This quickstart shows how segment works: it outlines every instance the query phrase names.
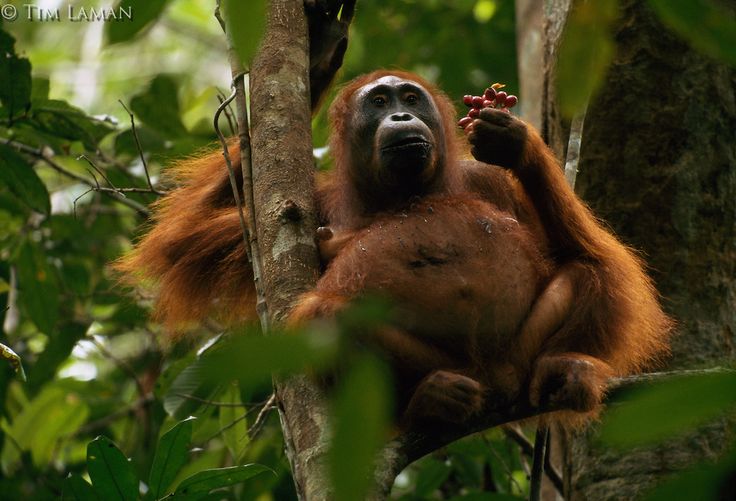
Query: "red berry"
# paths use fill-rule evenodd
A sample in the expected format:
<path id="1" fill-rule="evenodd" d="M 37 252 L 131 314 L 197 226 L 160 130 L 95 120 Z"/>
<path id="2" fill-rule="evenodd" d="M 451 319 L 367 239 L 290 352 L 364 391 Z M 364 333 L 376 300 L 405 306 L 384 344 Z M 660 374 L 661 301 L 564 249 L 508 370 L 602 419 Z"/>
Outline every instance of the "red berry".
<path id="1" fill-rule="evenodd" d="M 483 102 L 483 107 L 485 108 L 494 106 L 493 105 L 493 101 L 491 100 L 485 99 Z"/>
<path id="2" fill-rule="evenodd" d="M 505 106 L 508 108 L 514 107 L 518 102 L 518 100 L 517 96 L 513 95 L 508 95 L 505 101 Z"/>
<path id="3" fill-rule="evenodd" d="M 472 106 L 472 100 L 473 96 L 469 95 L 465 95 L 464 97 L 463 95 L 463 103 L 467 106 L 469 107 Z"/>
<path id="4" fill-rule="evenodd" d="M 500 91 L 496 93 L 496 99 L 495 99 L 497 106 L 502 106 L 504 105 L 507 98 L 507 93 L 503 91 Z"/>
<path id="5" fill-rule="evenodd" d="M 474 96 L 472 99 L 472 106 L 475 108 L 482 108 L 484 99 L 482 97 L 478 96 Z"/>
<path id="6" fill-rule="evenodd" d="M 491 87 L 490 87 L 485 90 L 483 97 L 486 99 L 493 101 L 495 99 L 496 95 L 496 90 Z"/>
<path id="7" fill-rule="evenodd" d="M 480 112 L 479 108 L 471 108 L 468 113 L 468 117 L 476 118 L 478 117 Z"/>
<path id="8" fill-rule="evenodd" d="M 458 121 L 458 126 L 464 129 L 471 123 L 472 123 L 473 119 L 472 117 L 467 116 L 462 118 Z"/>

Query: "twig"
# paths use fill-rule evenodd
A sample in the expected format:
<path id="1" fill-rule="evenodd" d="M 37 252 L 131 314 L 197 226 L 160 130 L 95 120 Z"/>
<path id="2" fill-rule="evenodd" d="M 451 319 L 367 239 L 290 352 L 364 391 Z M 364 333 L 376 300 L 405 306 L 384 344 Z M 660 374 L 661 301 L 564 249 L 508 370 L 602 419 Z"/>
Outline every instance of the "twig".
<path id="1" fill-rule="evenodd" d="M 259 432 L 264 423 L 269 411 L 274 408 L 275 394 L 272 393 L 271 395 L 260 410 L 252 426 L 247 431 L 248 436 L 252 438 Z M 244 411 L 243 415 L 237 418 L 218 430 L 204 442 L 208 442 L 247 418 L 248 415 L 251 414 L 254 409 Z M 244 404 L 239 404 L 237 405 L 245 407 Z"/>
<path id="2" fill-rule="evenodd" d="M 270 397 L 264 405 L 259 413 L 256 418 L 253 425 L 249 428 L 248 433 L 251 438 L 255 437 L 262 428 L 268 415 L 270 411 L 276 408 L 275 401 L 276 403 L 276 394 L 272 393 Z"/>
<path id="3" fill-rule="evenodd" d="M 231 67 L 232 83 L 235 91 L 236 113 L 242 175 L 244 203 L 248 218 L 248 236 L 250 252 L 249 257 L 252 267 L 257 298 L 256 309 L 263 331 L 268 332 L 270 323 L 265 293 L 263 289 L 262 270 L 260 251 L 257 240 L 257 227 L 253 186 L 250 134 L 250 128 L 247 105 L 245 97 L 245 82 L 244 77 L 249 70 L 243 67 L 233 41 L 227 31 L 225 22 L 221 15 L 221 1 L 217 0 L 214 14 L 226 36 L 228 51 L 228 57 Z"/>
<path id="4" fill-rule="evenodd" d="M 571 124 L 564 170 L 565 177 L 569 186 L 574 190 L 577 176 L 585 117 L 587 110 L 587 100 L 585 106 L 574 117 Z"/>
<path id="5" fill-rule="evenodd" d="M 231 110 L 230 105 L 227 105 L 223 111 L 227 120 L 231 136 L 236 134 L 236 129 L 235 125 L 233 121 L 233 114 Z M 217 95 L 218 101 L 222 104 L 226 97 L 222 92 L 218 90 L 218 94 Z"/>
<path id="6" fill-rule="evenodd" d="M 41 161 L 64 176 L 75 180 L 90 187 L 95 191 L 99 191 L 105 193 L 122 204 L 127 206 L 142 215 L 148 217 L 150 213 L 146 207 L 135 201 L 127 198 L 116 190 L 103 188 L 96 182 L 91 181 L 85 177 L 68 170 L 56 162 L 51 159 L 53 152 L 47 145 L 40 149 L 36 148 L 11 140 L 4 138 L 0 138 L 0 143 L 14 148 L 18 151 L 25 153 Z"/>
<path id="7" fill-rule="evenodd" d="M 134 368 L 124 360 L 119 358 L 115 355 L 93 336 L 88 338 L 98 349 L 104 356 L 108 358 L 124 372 L 128 374 L 129 377 L 134 380 L 140 396 L 142 397 L 147 394 L 143 384 L 138 377 L 138 375 Z"/>
<path id="8" fill-rule="evenodd" d="M 513 475 L 513 471 L 506 461 L 498 452 L 494 446 L 488 438 L 482 435 L 481 435 L 486 445 L 491 452 L 501 465 L 508 478 L 510 482 L 514 484 L 520 493 L 524 491 L 522 487 Z"/>
<path id="9" fill-rule="evenodd" d="M 561 475 L 557 471 L 551 461 L 552 447 L 552 433 L 550 429 L 547 438 L 546 451 L 544 459 L 544 469 L 545 473 L 556 489 L 560 496 L 564 496 L 564 484 Z"/>
<path id="10" fill-rule="evenodd" d="M 130 118 L 131 123 L 131 127 L 134 138 L 139 155 L 149 187 L 151 192 L 161 195 L 154 187 L 151 180 L 148 169 L 147 163 L 144 157 L 143 151 L 138 134 L 133 113 L 132 113 L 120 99 L 118 101 L 128 114 Z"/>
<path id="11" fill-rule="evenodd" d="M 534 456 L 534 446 L 524 434 L 515 426 L 505 426 L 503 429 L 505 435 L 519 446 L 523 454 L 531 458 Z M 549 454 L 545 454 L 544 472 L 561 495 L 563 492 L 563 482 L 560 474 L 554 467 L 549 460 Z M 547 451 L 549 452 L 549 445 L 548 443 Z"/>
<path id="12" fill-rule="evenodd" d="M 77 430 L 72 436 L 77 436 L 86 434 L 97 429 L 105 427 L 109 424 L 120 418 L 130 414 L 148 405 L 156 399 L 152 394 L 148 394 L 138 398 L 135 402 L 108 415 L 88 423 Z"/>
<path id="13" fill-rule="evenodd" d="M 540 423 L 537 428 L 534 447 L 533 460 L 531 475 L 529 501 L 539 501 L 541 496 L 541 486 L 544 467 L 544 460 L 547 448 L 547 440 L 549 432 L 549 428 L 546 424 Z"/>
<path id="14" fill-rule="evenodd" d="M 217 109 L 214 116 L 214 127 L 219 140 L 223 149 L 223 155 L 228 173 L 231 188 L 235 201 L 238 210 L 239 220 L 244 245 L 248 259 L 252 263 L 250 244 L 250 232 L 246 223 L 243 206 L 235 177 L 235 173 L 230 156 L 227 142 L 219 127 L 219 118 L 221 113 L 236 96 L 237 91 L 234 88 L 231 95 L 220 104 Z"/>
<path id="15" fill-rule="evenodd" d="M 181 393 L 174 394 L 179 397 L 194 401 L 205 404 L 220 407 L 244 407 L 248 405 L 244 403 L 222 402 L 213 401 L 208 399 L 201 398 L 194 395 L 187 394 Z M 264 405 L 267 401 L 264 402 L 249 404 L 257 406 L 260 405 Z M 248 413 L 252 412 L 249 409 Z"/>

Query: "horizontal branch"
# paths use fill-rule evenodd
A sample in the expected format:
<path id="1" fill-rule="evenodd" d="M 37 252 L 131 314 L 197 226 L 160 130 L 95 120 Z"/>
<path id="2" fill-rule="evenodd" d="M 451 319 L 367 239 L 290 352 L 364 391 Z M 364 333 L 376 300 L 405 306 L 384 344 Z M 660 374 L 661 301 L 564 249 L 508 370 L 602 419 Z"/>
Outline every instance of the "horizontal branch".
<path id="1" fill-rule="evenodd" d="M 407 466 L 414 461 L 463 437 L 501 425 L 567 409 L 551 407 L 534 408 L 525 400 L 509 404 L 490 401 L 487 406 L 477 417 L 461 427 L 451 427 L 445 426 L 419 431 L 412 430 L 397 437 L 385 447 L 377 465 L 375 476 L 378 492 L 386 496 L 390 490 L 397 475 Z M 650 373 L 610 379 L 607 386 L 607 401 L 612 401 L 621 390 L 642 384 L 649 384 L 680 376 L 733 372 L 733 369 L 717 368 L 689 370 Z"/>
<path id="2" fill-rule="evenodd" d="M 124 192 L 137 192 L 137 189 L 124 188 L 122 189 L 101 187 L 95 180 L 91 180 L 67 169 L 58 163 L 52 160 L 53 152 L 50 147 L 37 148 L 5 138 L 0 138 L 0 143 L 13 148 L 20 152 L 31 156 L 41 161 L 53 169 L 66 177 L 73 179 L 91 188 L 92 190 L 101 192 L 106 194 L 118 202 L 129 207 L 145 217 L 149 217 L 149 211 L 145 206 L 135 201 L 125 197 Z M 151 192 L 147 188 L 145 192 Z"/>

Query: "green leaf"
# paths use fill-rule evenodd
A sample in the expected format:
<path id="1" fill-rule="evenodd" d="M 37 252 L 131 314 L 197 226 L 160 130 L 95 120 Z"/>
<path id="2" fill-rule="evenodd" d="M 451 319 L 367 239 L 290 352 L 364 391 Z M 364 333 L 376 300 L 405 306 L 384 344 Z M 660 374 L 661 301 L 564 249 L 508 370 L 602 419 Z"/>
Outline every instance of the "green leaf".
<path id="1" fill-rule="evenodd" d="M 614 47 L 611 31 L 611 26 L 618 15 L 617 0 L 599 0 L 587 2 L 576 2 L 567 23 L 559 51 L 557 74 L 557 92 L 561 113 L 567 117 L 571 117 L 585 106 L 588 100 L 601 85 L 614 53 Z"/>
<path id="2" fill-rule="evenodd" d="M 18 445 L 23 451 L 30 450 L 35 465 L 44 466 L 52 459 L 53 455 L 58 448 L 60 440 L 75 433 L 86 420 L 89 413 L 89 409 L 76 393 L 71 393 L 59 387 L 53 386 L 47 386 L 15 417 L 8 433 L 13 437 L 13 442 L 6 441 L 2 452 L 3 464 L 12 464 L 16 459 Z"/>
<path id="3" fill-rule="evenodd" d="M 31 88 L 31 65 L 28 59 L 18 57 L 15 52 L 15 39 L 5 31 L 0 30 L 0 104 L 7 109 L 7 116 L 12 118 L 17 114 L 26 110 L 30 104 Z"/>
<path id="4" fill-rule="evenodd" d="M 50 214 L 50 199 L 46 187 L 36 173 L 31 164 L 9 147 L 4 145 L 0 145 L 0 181 L 25 204 L 32 209 L 44 214 Z"/>
<path id="5" fill-rule="evenodd" d="M 730 454 L 716 464 L 709 464 L 699 465 L 687 471 L 677 474 L 663 482 L 647 495 L 641 497 L 646 501 L 697 500 L 724 500 L 733 498 L 736 466 L 736 451 L 732 450 Z"/>
<path id="6" fill-rule="evenodd" d="M 194 417 L 190 417 L 178 423 L 162 436 L 157 446 L 149 477 L 149 491 L 153 499 L 158 499 L 164 496 L 179 471 L 189 460 L 189 445 L 191 441 Z"/>
<path id="7" fill-rule="evenodd" d="M 710 56 L 726 62 L 732 65 L 736 65 L 736 17 L 733 12 L 720 7 L 715 2 L 708 0 L 649 0 L 649 3 L 665 24 L 686 40 L 695 48 Z"/>
<path id="8" fill-rule="evenodd" d="M 194 496 L 200 494 L 205 494 L 215 489 L 237 484 L 245 481 L 263 472 L 270 472 L 276 474 L 273 470 L 263 465 L 257 464 L 248 464 L 245 465 L 223 468 L 212 469 L 201 471 L 182 481 L 174 493 L 174 498 Z"/>
<path id="9" fill-rule="evenodd" d="M 516 496 L 510 494 L 496 493 L 471 493 L 452 497 L 449 501 L 525 501 L 525 498 Z"/>
<path id="10" fill-rule="evenodd" d="M 333 333 L 323 330 L 297 334 L 244 335 L 237 335 L 211 350 L 202 357 L 202 375 L 213 381 L 238 379 L 245 388 L 268 382 L 274 373 L 286 374 L 307 370 L 317 370 L 322 368 L 335 357 L 337 346 L 337 338 Z"/>
<path id="11" fill-rule="evenodd" d="M 154 23 L 161 15 L 168 4 L 168 0 L 121 0 L 113 7 L 114 11 L 124 13 L 120 20 L 112 22 L 105 22 L 105 30 L 108 43 L 113 44 L 127 41 L 131 39 L 145 28 Z M 131 19 L 124 18 L 126 12 L 132 12 Z"/>
<path id="12" fill-rule="evenodd" d="M 62 501 L 98 501 L 97 495 L 91 485 L 79 475 L 71 474 L 64 480 L 63 488 Z"/>
<path id="13" fill-rule="evenodd" d="M 219 407 L 219 425 L 222 430 L 222 437 L 231 454 L 233 461 L 237 464 L 244 451 L 249 441 L 247 426 L 246 410 L 241 401 L 239 385 L 235 380 L 226 387 L 219 399 L 223 404 L 230 404 Z"/>
<path id="14" fill-rule="evenodd" d="M 87 465 L 92 484 L 99 497 L 106 500 L 138 500 L 138 479 L 133 466 L 124 455 L 111 440 L 103 436 L 99 436 L 87 445 Z"/>
<path id="15" fill-rule="evenodd" d="M 451 471 L 451 467 L 446 462 L 433 458 L 429 458 L 422 463 L 417 475 L 416 484 L 414 495 L 420 498 L 429 498 L 433 492 L 441 486 L 448 477 Z"/>
<path id="16" fill-rule="evenodd" d="M 145 91 L 133 97 L 130 102 L 130 107 L 137 117 L 145 124 L 169 137 L 185 136 L 187 132 L 181 121 L 177 84 L 173 77 L 166 75 L 158 75 L 151 82 Z"/>
<path id="17" fill-rule="evenodd" d="M 265 27 L 266 15 L 266 0 L 253 0 L 246 2 L 239 0 L 224 0 L 224 16 L 228 35 L 231 39 L 240 58 L 245 67 L 248 68 L 258 46 Z"/>
<path id="18" fill-rule="evenodd" d="M 59 296 L 59 289 L 54 271 L 48 263 L 45 255 L 38 245 L 27 239 L 20 249 L 15 263 L 18 271 L 20 298 L 20 302 L 30 318 L 43 333 L 52 334 L 57 321 L 60 307 Z"/>
<path id="19" fill-rule="evenodd" d="M 736 406 L 736 372 L 717 373 L 682 376 L 633 390 L 625 394 L 626 401 L 616 406 L 611 406 L 606 414 L 601 430 L 601 440 L 606 444 L 624 447 L 630 447 L 659 442 L 692 429 L 696 426 L 724 414 Z"/>
<path id="20" fill-rule="evenodd" d="M 114 125 L 109 121 L 89 116 L 81 110 L 64 101 L 58 100 L 46 100 L 41 99 L 33 101 L 31 118 L 33 124 L 37 129 L 70 141 L 81 141 L 85 147 L 92 150 L 96 149 L 98 142 L 114 129 Z"/>
<path id="21" fill-rule="evenodd" d="M 42 100 L 49 100 L 50 82 L 48 78 L 40 77 L 33 77 L 32 82 L 31 101 Z"/>
<path id="22" fill-rule="evenodd" d="M 209 377 L 210 372 L 207 368 L 207 364 L 202 358 L 198 358 L 178 373 L 165 395 L 163 405 L 167 413 L 178 419 L 182 419 L 193 413 L 205 404 L 197 399 L 210 399 L 220 387 L 220 383 L 214 378 Z"/>
<path id="23" fill-rule="evenodd" d="M 334 434 L 328 457 L 329 470 L 334 488 L 334 499 L 339 500 L 364 499 L 371 485 L 371 474 L 376 455 L 386 435 L 390 415 L 391 387 L 388 380 L 387 370 L 374 359 L 366 357 L 359 361 L 350 371 L 340 388 L 333 407 L 334 425 Z"/>
<path id="24" fill-rule="evenodd" d="M 22 365 L 22 361 L 19 355 L 18 355 L 9 347 L 1 343 L 0 344 L 0 357 L 8 361 L 14 371 L 22 381 L 26 381 L 26 377 L 25 372 Z"/>

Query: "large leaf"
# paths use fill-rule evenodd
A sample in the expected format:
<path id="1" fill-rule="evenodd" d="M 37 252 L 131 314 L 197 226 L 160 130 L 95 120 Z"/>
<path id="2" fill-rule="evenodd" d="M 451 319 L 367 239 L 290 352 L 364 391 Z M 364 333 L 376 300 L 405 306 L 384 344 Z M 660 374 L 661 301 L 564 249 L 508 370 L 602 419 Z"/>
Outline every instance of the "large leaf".
<path id="1" fill-rule="evenodd" d="M 143 123 L 160 132 L 168 138 L 186 135 L 187 131 L 181 121 L 178 97 L 178 86 L 173 77 L 166 75 L 158 75 L 151 82 L 145 91 L 133 97 L 130 102 L 131 109 Z"/>
<path id="2" fill-rule="evenodd" d="M 49 264 L 44 253 L 36 243 L 26 240 L 19 250 L 15 263 L 18 271 L 20 296 L 21 304 L 39 329 L 46 334 L 51 334 L 57 322 L 60 304 L 59 299 L 59 289 L 54 271 Z"/>
<path id="3" fill-rule="evenodd" d="M 610 408 L 606 415 L 601 431 L 601 438 L 606 444 L 629 447 L 657 442 L 685 432 L 736 407 L 736 371 L 674 377 L 669 380 L 634 390 L 627 394 L 625 403 Z"/>
<path id="4" fill-rule="evenodd" d="M 720 59 L 736 66 L 736 17 L 733 10 L 728 11 L 710 0 L 649 0 L 649 3 L 664 23 L 684 38 L 695 48 L 715 58 Z"/>
<path id="5" fill-rule="evenodd" d="M 595 0 L 597 1 L 576 2 L 567 23 L 559 51 L 557 74 L 557 93 L 561 112 L 567 117 L 571 117 L 585 106 L 588 99 L 601 85 L 614 53 L 614 46 L 610 29 L 617 16 L 617 0 Z"/>
<path id="6" fill-rule="evenodd" d="M 265 27 L 266 11 L 266 0 L 251 0 L 247 2 L 240 0 L 224 0 L 224 14 L 227 32 L 232 41 L 239 56 L 246 68 L 250 67 L 250 63 L 257 48 Z"/>
<path id="7" fill-rule="evenodd" d="M 115 128 L 110 121 L 89 116 L 81 110 L 64 101 L 58 100 L 40 99 L 33 101 L 31 118 L 35 127 L 52 135 L 72 141 L 81 141 L 85 147 L 92 150 L 96 149 L 100 140 Z"/>
<path id="8" fill-rule="evenodd" d="M 167 488 L 174 479 L 181 468 L 189 459 L 188 449 L 191 441 L 194 418 L 188 418 L 179 422 L 161 437 L 157 446 L 149 477 L 149 494 L 151 499 L 159 499 L 167 493 Z"/>
<path id="9" fill-rule="evenodd" d="M 163 405 L 166 412 L 178 420 L 196 412 L 204 405 L 203 401 L 211 398 L 219 389 L 222 384 L 210 377 L 205 362 L 200 358 L 192 362 L 184 361 L 177 362 L 176 366 L 167 370 L 166 376 L 169 370 L 177 370 L 179 365 L 188 364 L 185 368 L 177 373 L 169 388 L 165 391 Z"/>
<path id="10" fill-rule="evenodd" d="M 0 103 L 6 110 L 0 110 L 0 114 L 13 118 L 12 117 L 27 109 L 30 104 L 31 88 L 31 65 L 28 59 L 18 57 L 14 50 L 15 39 L 5 31 L 0 30 Z"/>
<path id="11" fill-rule="evenodd" d="M 220 468 L 201 471 L 182 481 L 174 493 L 174 498 L 197 498 L 215 489 L 233 485 L 241 483 L 261 473 L 266 472 L 275 473 L 271 469 L 263 465 L 257 464 L 249 464 L 245 465 L 237 466 L 226 468 Z"/>
<path id="12" fill-rule="evenodd" d="M 88 482 L 78 475 L 71 474 L 64 480 L 62 497 L 62 501 L 98 501 L 98 498 L 92 486 Z"/>
<path id="13" fill-rule="evenodd" d="M 89 414 L 89 410 L 86 404 L 76 394 L 70 393 L 61 388 L 53 386 L 48 386 L 31 401 L 13 420 L 8 433 L 13 437 L 13 442 L 6 441 L 2 453 L 3 465 L 11 464 L 17 459 L 18 447 L 25 451 L 30 449 L 34 463 L 38 466 L 46 465 L 51 459 L 54 453 L 58 448 L 60 440 L 75 433 L 84 422 Z"/>
<path id="14" fill-rule="evenodd" d="M 122 12 L 121 20 L 114 22 L 109 22 L 105 23 L 105 30 L 107 37 L 108 43 L 113 44 L 127 41 L 131 39 L 138 33 L 158 19 L 168 4 L 168 0 L 120 0 L 113 8 L 115 13 Z M 130 11 L 131 19 L 125 17 Z"/>
<path id="15" fill-rule="evenodd" d="M 702 464 L 672 477 L 662 482 L 652 492 L 641 498 L 647 501 L 696 500 L 720 500 L 733 499 L 736 486 L 736 450 L 733 450 L 716 464 Z"/>
<path id="16" fill-rule="evenodd" d="M 0 145 L 0 182 L 3 184 L 23 202 L 32 209 L 45 214 L 50 213 L 50 204 L 49 195 L 45 185 L 40 179 L 33 168 L 32 165 L 10 148 L 4 145 Z"/>
<path id="17" fill-rule="evenodd" d="M 111 500 L 138 500 L 138 479 L 133 466 L 113 442 L 104 436 L 100 436 L 88 444 L 87 451 L 87 467 L 93 486 L 100 499 Z"/>
<path id="18" fill-rule="evenodd" d="M 214 381 L 239 379 L 244 388 L 268 382 L 274 373 L 288 374 L 307 370 L 317 370 L 326 366 L 336 355 L 336 337 L 325 331 L 319 332 L 300 333 L 302 334 L 273 334 L 268 336 L 256 335 L 238 335 L 202 356 L 202 366 L 204 375 Z"/>
<path id="19" fill-rule="evenodd" d="M 219 408 L 219 424 L 222 431 L 222 437 L 231 454 L 233 461 L 237 464 L 249 441 L 246 416 L 246 410 L 241 400 L 240 391 L 237 381 L 234 381 L 226 387 L 219 399 L 224 405 Z"/>
<path id="20" fill-rule="evenodd" d="M 389 422 L 391 390 L 386 369 L 371 358 L 364 358 L 353 367 L 342 384 L 333 409 L 334 423 L 334 433 L 328 458 L 330 472 L 334 489 L 334 499 L 339 500 L 364 499 L 371 484 L 371 474 L 376 454 L 384 440 Z"/>

